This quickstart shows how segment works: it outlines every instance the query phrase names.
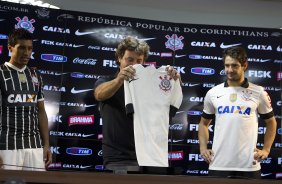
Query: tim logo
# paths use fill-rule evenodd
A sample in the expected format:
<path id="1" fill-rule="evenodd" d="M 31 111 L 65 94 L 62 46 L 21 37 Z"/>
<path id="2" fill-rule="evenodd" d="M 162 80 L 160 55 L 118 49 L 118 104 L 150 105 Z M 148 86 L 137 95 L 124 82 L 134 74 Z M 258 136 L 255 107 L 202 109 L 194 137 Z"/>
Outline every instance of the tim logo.
<path id="1" fill-rule="evenodd" d="M 197 67 L 195 68 L 191 68 L 191 73 L 198 75 L 211 75 L 215 74 L 215 70 L 211 68 Z"/>
<path id="2" fill-rule="evenodd" d="M 92 150 L 88 148 L 70 147 L 72 148 L 67 148 L 66 151 L 67 154 L 81 156 L 92 155 Z"/>
<path id="3" fill-rule="evenodd" d="M 65 56 L 53 54 L 41 54 L 41 60 L 43 60 L 51 62 L 67 62 L 67 57 Z"/>

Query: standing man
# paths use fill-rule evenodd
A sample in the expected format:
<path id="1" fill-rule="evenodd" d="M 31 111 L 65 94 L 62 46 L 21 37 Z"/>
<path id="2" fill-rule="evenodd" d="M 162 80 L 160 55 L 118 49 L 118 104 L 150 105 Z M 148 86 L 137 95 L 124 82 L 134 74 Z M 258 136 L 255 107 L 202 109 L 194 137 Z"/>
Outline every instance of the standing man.
<path id="1" fill-rule="evenodd" d="M 52 157 L 49 147 L 48 122 L 44 104 L 44 98 L 42 90 L 42 79 L 39 73 L 33 69 L 27 67 L 33 48 L 32 34 L 25 29 L 20 28 L 15 30 L 9 35 L 8 44 L 8 48 L 11 55 L 10 61 L 5 63 L 0 66 L 0 77 L 1 107 L 0 141 L 0 156 L 3 160 L 4 169 L 19 170 L 45 170 L 45 167 L 51 163 Z"/>
<path id="2" fill-rule="evenodd" d="M 260 161 L 268 157 L 273 142 L 276 134 L 276 120 L 273 113 L 270 98 L 264 88 L 249 82 L 244 76 L 244 73 L 248 67 L 246 51 L 241 47 L 233 47 L 224 50 L 223 55 L 224 66 L 227 78 L 227 81 L 214 87 L 207 92 L 204 102 L 204 107 L 203 112 L 199 126 L 199 130 L 198 134 L 200 145 L 200 152 L 202 157 L 209 165 L 209 175 L 213 176 L 224 177 L 260 178 Z M 266 131 L 264 139 L 264 145 L 261 150 L 256 148 L 258 133 L 258 115 L 266 122 Z M 215 128 L 212 149 L 207 149 L 207 143 L 209 139 L 208 127 L 215 115 Z"/>
<path id="3" fill-rule="evenodd" d="M 133 37 L 127 37 L 119 43 L 116 53 L 116 61 L 119 66 L 119 69 L 115 75 L 108 77 L 100 77 L 95 84 L 94 95 L 97 101 L 100 101 L 100 113 L 103 120 L 103 143 L 102 148 L 103 152 L 104 166 L 108 169 L 113 171 L 115 167 L 124 166 L 138 166 L 136 155 L 134 139 L 133 120 L 126 115 L 124 93 L 124 80 L 128 81 L 134 78 L 135 74 L 135 70 L 131 65 L 138 64 L 143 64 L 149 55 L 149 48 L 148 44 Z M 173 67 L 167 67 L 168 76 L 169 75 L 175 79 L 181 78 L 180 76 Z"/>

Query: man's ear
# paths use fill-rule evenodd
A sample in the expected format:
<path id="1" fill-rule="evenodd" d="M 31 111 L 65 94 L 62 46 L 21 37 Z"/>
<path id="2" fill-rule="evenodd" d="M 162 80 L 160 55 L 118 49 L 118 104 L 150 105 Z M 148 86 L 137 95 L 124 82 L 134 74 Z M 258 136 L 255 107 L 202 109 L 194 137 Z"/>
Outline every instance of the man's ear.
<path id="1" fill-rule="evenodd" d="M 248 67 L 248 62 L 247 62 L 242 66 L 244 67 L 244 71 L 246 71 Z"/>
<path id="2" fill-rule="evenodd" d="M 10 45 L 8 45 L 8 48 L 9 52 L 12 52 L 12 48 L 14 48 Z"/>

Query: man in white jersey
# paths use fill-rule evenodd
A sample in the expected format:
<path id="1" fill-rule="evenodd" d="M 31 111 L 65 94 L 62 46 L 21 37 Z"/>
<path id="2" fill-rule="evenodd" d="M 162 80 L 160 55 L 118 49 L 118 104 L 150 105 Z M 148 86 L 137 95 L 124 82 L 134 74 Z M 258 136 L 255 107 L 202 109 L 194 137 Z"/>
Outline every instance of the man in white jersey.
<path id="1" fill-rule="evenodd" d="M 260 178 L 260 161 L 268 157 L 273 142 L 275 138 L 277 124 L 273 112 L 270 98 L 264 88 L 249 82 L 244 76 L 244 73 L 248 67 L 246 51 L 241 47 L 233 47 L 224 50 L 223 55 L 224 66 L 227 78 L 227 81 L 214 87 L 208 91 L 205 97 L 203 113 L 200 121 L 198 134 L 200 146 L 200 152 L 202 157 L 209 165 L 209 175 L 213 176 L 224 177 Z M 257 149 L 256 146 L 258 134 L 258 115 L 266 122 L 266 131 L 264 139 L 264 145 L 262 149 Z M 212 149 L 207 149 L 207 144 L 209 140 L 209 136 L 208 127 L 215 116 L 215 128 Z"/>
<path id="2" fill-rule="evenodd" d="M 39 73 L 33 69 L 26 67 L 31 56 L 33 47 L 33 42 L 31 33 L 25 29 L 20 28 L 15 30 L 9 34 L 8 44 L 8 48 L 11 55 L 10 61 L 5 63 L 0 66 L 0 77 L 1 107 L 0 141 L 0 156 L 3 161 L 3 168 L 13 170 L 31 170 L 42 171 L 51 163 L 52 157 L 49 147 L 48 122 L 44 104 L 44 96 L 42 90 L 42 79 Z"/>
<path id="3" fill-rule="evenodd" d="M 148 66 L 144 67 L 140 63 L 132 66 L 136 71 L 134 79 L 124 82 L 126 113 L 131 116 L 133 115 L 135 145 L 137 158 L 139 165 L 144 166 L 167 167 L 169 166 L 168 161 L 168 138 L 169 120 L 175 115 L 181 104 L 183 96 L 179 80 L 173 80 L 167 73 L 165 65 L 157 69 L 153 66 Z"/>
<path id="4" fill-rule="evenodd" d="M 138 164 L 136 156 L 135 145 L 134 141 L 133 120 L 126 116 L 124 96 L 124 80 L 128 81 L 134 79 L 135 74 L 135 70 L 131 65 L 138 64 L 143 64 L 149 55 L 149 47 L 147 43 L 132 37 L 127 37 L 119 43 L 116 53 L 116 62 L 119 66 L 119 69 L 115 75 L 100 78 L 95 82 L 94 96 L 97 101 L 100 101 L 100 113 L 103 120 L 103 140 L 102 145 L 104 166 L 108 169 L 114 171 L 123 168 L 128 171 L 132 170 L 133 171 L 138 170 Z M 168 75 L 177 80 L 180 76 L 173 67 L 168 67 L 167 70 Z"/>

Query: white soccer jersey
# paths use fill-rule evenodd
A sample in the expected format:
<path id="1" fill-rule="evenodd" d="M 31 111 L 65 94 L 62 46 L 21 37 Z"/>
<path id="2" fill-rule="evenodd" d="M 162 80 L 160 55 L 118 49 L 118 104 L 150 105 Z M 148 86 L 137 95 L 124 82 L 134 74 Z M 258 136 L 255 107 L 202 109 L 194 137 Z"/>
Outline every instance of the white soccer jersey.
<path id="1" fill-rule="evenodd" d="M 272 111 L 271 103 L 268 94 L 264 91 L 263 87 L 250 83 L 246 83 L 245 87 L 226 87 L 223 82 L 207 92 L 204 102 L 204 113 L 209 114 L 215 114 L 215 126 L 213 144 L 212 149 L 215 154 L 212 162 L 209 167 L 210 170 L 249 171 L 255 171 L 260 169 L 260 163 L 254 161 L 254 150 L 256 146 L 258 134 L 258 114 L 266 114 Z"/>
<path id="2" fill-rule="evenodd" d="M 149 166 L 168 167 L 168 140 L 169 118 L 170 115 L 174 115 L 181 104 L 183 96 L 179 80 L 176 81 L 167 75 L 166 66 L 163 66 L 157 69 L 152 66 L 143 67 L 141 64 L 133 65 L 136 70 L 136 76 L 131 80 L 124 82 L 125 98 L 125 102 L 127 114 L 133 113 L 134 127 L 134 133 L 136 152 L 138 163 L 141 166 Z"/>

